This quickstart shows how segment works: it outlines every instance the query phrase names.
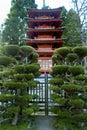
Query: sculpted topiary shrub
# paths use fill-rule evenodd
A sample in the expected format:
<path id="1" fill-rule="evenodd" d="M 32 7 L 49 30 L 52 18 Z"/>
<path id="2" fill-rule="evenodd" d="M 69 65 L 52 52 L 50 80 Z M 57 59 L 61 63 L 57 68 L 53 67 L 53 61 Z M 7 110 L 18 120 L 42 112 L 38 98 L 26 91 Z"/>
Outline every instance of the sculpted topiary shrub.
<path id="1" fill-rule="evenodd" d="M 87 122 L 87 77 L 84 72 L 84 67 L 82 66 L 81 65 L 82 60 L 87 54 L 86 55 L 87 51 L 86 50 L 87 48 L 83 47 L 67 48 L 62 47 L 58 49 L 55 51 L 53 58 L 54 65 L 51 72 L 52 77 L 53 78 L 49 81 L 51 85 L 50 89 L 54 92 L 51 95 L 51 99 L 53 100 L 54 104 L 51 108 L 52 112 L 58 115 L 58 123 L 57 125 L 59 130 L 70 130 L 85 129 L 86 124 L 87 126 L 86 120 Z M 61 57 L 61 61 L 60 63 L 60 58 L 58 59 L 59 55 Z M 56 53 L 56 58 L 55 56 Z"/>
<path id="2" fill-rule="evenodd" d="M 33 48 L 28 46 L 18 47 L 19 46 L 9 45 L 10 46 L 5 46 L 5 52 L 8 56 L 1 57 L 0 60 L 1 60 L 0 65 L 3 65 L 8 67 L 4 67 L 3 71 L 0 72 L 0 80 L 2 87 L 0 97 L 0 103 L 1 101 L 0 108 L 0 118 L 7 120 L 8 119 L 10 119 L 12 125 L 16 125 L 20 120 L 25 119 L 23 118 L 29 119 L 29 117 L 37 111 L 38 111 L 39 107 L 37 103 L 36 104 L 36 100 L 38 96 L 35 92 L 36 92 L 35 89 L 37 85 L 37 81 L 34 80 L 34 78 L 40 76 L 40 72 L 39 71 L 40 67 L 38 63 L 37 62 L 38 54 L 35 53 Z M 13 58 L 13 56 L 16 61 L 15 64 L 11 61 L 9 60 Z M 27 63 L 25 60 L 27 57 Z M 20 59 L 18 58 L 19 56 L 20 58 Z M 33 58 L 34 55 L 34 60 Z"/>

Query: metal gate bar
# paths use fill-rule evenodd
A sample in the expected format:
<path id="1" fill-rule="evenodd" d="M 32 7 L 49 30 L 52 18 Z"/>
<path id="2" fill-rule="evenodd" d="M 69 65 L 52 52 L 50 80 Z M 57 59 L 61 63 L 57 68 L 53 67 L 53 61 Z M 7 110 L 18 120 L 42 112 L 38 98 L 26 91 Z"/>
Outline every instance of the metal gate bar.
<path id="1" fill-rule="evenodd" d="M 52 77 L 47 74 L 43 74 L 45 75 L 42 75 L 38 78 L 34 80 L 40 81 L 39 82 L 36 87 L 36 88 L 33 89 L 32 87 L 33 90 L 29 90 L 29 93 L 32 94 L 37 94 L 38 96 L 38 98 L 37 99 L 33 99 L 32 102 L 32 103 L 35 102 L 39 103 L 39 104 L 41 111 L 44 111 L 46 116 L 47 115 L 49 114 L 49 108 L 52 102 L 50 98 L 50 94 L 53 92 L 48 88 L 50 87 L 49 80 L 49 79 Z"/>

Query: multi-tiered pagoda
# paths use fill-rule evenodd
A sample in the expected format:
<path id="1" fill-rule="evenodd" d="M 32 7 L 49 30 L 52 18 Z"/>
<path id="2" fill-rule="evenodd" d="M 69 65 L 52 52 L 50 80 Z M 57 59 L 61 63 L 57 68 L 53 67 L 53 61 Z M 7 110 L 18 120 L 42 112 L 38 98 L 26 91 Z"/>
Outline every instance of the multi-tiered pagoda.
<path id="1" fill-rule="evenodd" d="M 52 66 L 52 58 L 51 58 L 53 54 L 55 49 L 61 47 L 63 43 L 63 39 L 62 41 L 61 36 L 63 31 L 61 27 L 61 23 L 62 21 L 60 17 L 60 15 L 62 10 L 61 6 L 60 8 L 54 9 L 37 9 L 33 10 L 33 9 L 28 10 L 29 19 L 27 21 L 28 25 L 29 29 L 28 27 L 27 33 L 29 38 L 27 40 L 27 45 L 34 47 L 36 51 L 39 55 L 38 61 L 40 65 L 41 69 L 39 70 L 43 73 L 49 73 Z"/>

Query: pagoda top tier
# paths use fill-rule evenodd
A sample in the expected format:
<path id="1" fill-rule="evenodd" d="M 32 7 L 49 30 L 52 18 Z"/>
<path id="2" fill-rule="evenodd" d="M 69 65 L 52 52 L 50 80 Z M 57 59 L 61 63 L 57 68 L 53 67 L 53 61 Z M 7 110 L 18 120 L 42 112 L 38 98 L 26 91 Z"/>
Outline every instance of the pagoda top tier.
<path id="1" fill-rule="evenodd" d="M 42 15 L 46 15 L 57 18 L 60 17 L 61 11 L 62 11 L 62 7 L 58 7 L 60 8 L 50 9 L 28 9 L 28 14 L 30 18 L 33 18 L 38 17 Z"/>

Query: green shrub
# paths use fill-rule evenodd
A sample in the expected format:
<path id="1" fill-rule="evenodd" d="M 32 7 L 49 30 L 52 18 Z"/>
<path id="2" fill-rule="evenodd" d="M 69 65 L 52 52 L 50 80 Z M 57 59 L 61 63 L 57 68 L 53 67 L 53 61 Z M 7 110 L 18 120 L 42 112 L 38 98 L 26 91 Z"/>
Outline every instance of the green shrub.
<path id="1" fill-rule="evenodd" d="M 62 85 L 64 82 L 62 78 L 52 78 L 49 82 L 53 85 Z"/>
<path id="2" fill-rule="evenodd" d="M 18 53 L 19 55 L 19 50 L 20 50 L 18 45 L 6 45 L 5 47 L 4 45 L 4 50 L 6 55 L 10 56 L 14 56 L 13 57 L 17 55 Z"/>
<path id="3" fill-rule="evenodd" d="M 67 101 L 67 99 L 60 97 L 54 100 L 56 101 L 54 102 L 58 103 L 59 106 L 65 106 L 65 104 Z"/>
<path id="4" fill-rule="evenodd" d="M 74 116 L 76 117 L 74 117 L 77 122 L 87 122 L 87 114 L 85 113 L 83 114 L 78 114 Z"/>
<path id="5" fill-rule="evenodd" d="M 73 48 L 73 52 L 75 52 L 79 57 L 80 58 L 82 59 L 83 58 L 86 56 L 87 56 L 87 47 L 85 46 L 78 46 Z"/>
<path id="6" fill-rule="evenodd" d="M 29 64 L 25 65 L 25 73 L 31 73 L 35 74 L 39 69 L 39 66 L 34 64 Z"/>
<path id="7" fill-rule="evenodd" d="M 82 74 L 75 76 L 74 79 L 80 81 L 85 81 L 85 80 L 87 77 L 87 76 L 86 76 Z"/>
<path id="8" fill-rule="evenodd" d="M 57 61 L 57 55 L 53 55 L 52 58 L 53 63 L 56 63 Z"/>
<path id="9" fill-rule="evenodd" d="M 67 54 L 71 51 L 70 47 L 62 47 L 60 48 L 59 48 L 55 50 L 55 54 L 59 54 L 60 55 L 64 58 L 65 58 Z"/>
<path id="10" fill-rule="evenodd" d="M 69 103 L 71 103 L 69 104 L 75 108 L 76 108 L 80 109 L 83 108 L 84 104 L 84 101 L 80 99 L 71 99 Z"/>
<path id="11" fill-rule="evenodd" d="M 60 96 L 56 94 L 52 93 L 54 94 L 51 94 L 51 98 L 54 102 L 56 98 L 57 100 Z"/>
<path id="12" fill-rule="evenodd" d="M 3 105 L 2 107 L 0 104 L 0 111 L 2 111 L 6 109 L 7 108 Z"/>
<path id="13" fill-rule="evenodd" d="M 71 113 L 66 110 L 63 110 L 59 109 L 57 113 L 59 118 L 61 119 L 65 119 L 66 121 L 67 118 L 70 119 L 71 114 L 69 114 Z"/>
<path id="14" fill-rule="evenodd" d="M 13 100 L 15 96 L 10 94 L 1 94 L 0 97 L 0 101 L 3 102 L 12 101 Z"/>
<path id="15" fill-rule="evenodd" d="M 33 80 L 34 76 L 33 74 L 14 74 L 14 78 L 18 80 L 25 80 L 23 81 Z"/>
<path id="16" fill-rule="evenodd" d="M 78 57 L 76 53 L 71 53 L 67 54 L 66 60 L 69 62 L 72 62 L 75 61 L 73 62 L 77 61 Z"/>
<path id="17" fill-rule="evenodd" d="M 74 94 L 72 93 L 78 92 L 79 88 L 80 87 L 74 84 L 64 84 L 64 86 L 63 84 L 61 88 L 65 90 L 67 92 L 69 93 L 67 94 Z"/>
<path id="18" fill-rule="evenodd" d="M 27 83 L 25 82 L 16 82 L 12 81 L 8 81 L 4 83 L 4 85 L 8 90 L 11 89 L 13 90 L 26 88 L 27 87 Z"/>
<path id="19" fill-rule="evenodd" d="M 87 91 L 87 86 L 86 84 L 83 88 L 86 93 Z"/>
<path id="20" fill-rule="evenodd" d="M 10 61 L 12 61 L 10 57 L 6 56 L 0 56 L 0 65 L 7 66 L 12 62 Z"/>
<path id="21" fill-rule="evenodd" d="M 38 60 L 36 59 L 40 56 L 39 55 L 38 53 L 34 53 L 32 57 L 33 60 Z"/>
<path id="22" fill-rule="evenodd" d="M 74 76 L 79 75 L 84 73 L 84 68 L 81 66 L 73 66 L 69 67 L 69 72 Z"/>
<path id="23" fill-rule="evenodd" d="M 52 67 L 52 73 L 54 73 L 56 75 L 62 75 L 66 74 L 69 67 L 68 65 L 56 65 Z"/>
<path id="24" fill-rule="evenodd" d="M 32 107 L 31 108 L 27 108 L 22 110 L 22 113 L 25 115 L 31 115 L 34 111 Z"/>
<path id="25" fill-rule="evenodd" d="M 10 115 L 11 113 L 11 115 L 16 113 L 20 111 L 20 110 L 19 106 L 12 106 L 8 108 L 7 111 Z"/>
<path id="26" fill-rule="evenodd" d="M 16 65 L 14 68 L 16 72 L 21 74 L 24 73 L 25 73 L 25 69 L 24 65 Z"/>
<path id="27" fill-rule="evenodd" d="M 32 81 L 34 80 L 26 82 L 28 83 L 28 86 L 26 87 L 33 88 L 37 86 L 37 81 Z"/>
<path id="28" fill-rule="evenodd" d="M 22 55 L 25 57 L 30 55 L 30 54 L 34 53 L 34 48 L 30 46 L 25 45 L 20 47 Z"/>
<path id="29" fill-rule="evenodd" d="M 58 112 L 58 106 L 52 106 L 51 108 L 51 112 L 56 113 L 54 114 L 58 114 L 57 110 Z"/>
<path id="30" fill-rule="evenodd" d="M 50 86 L 50 88 L 49 89 L 54 91 L 52 92 L 59 93 L 60 93 L 61 89 L 57 86 Z"/>

